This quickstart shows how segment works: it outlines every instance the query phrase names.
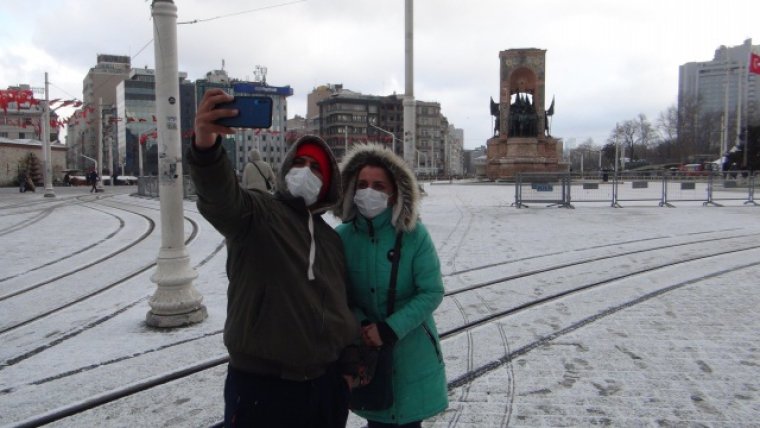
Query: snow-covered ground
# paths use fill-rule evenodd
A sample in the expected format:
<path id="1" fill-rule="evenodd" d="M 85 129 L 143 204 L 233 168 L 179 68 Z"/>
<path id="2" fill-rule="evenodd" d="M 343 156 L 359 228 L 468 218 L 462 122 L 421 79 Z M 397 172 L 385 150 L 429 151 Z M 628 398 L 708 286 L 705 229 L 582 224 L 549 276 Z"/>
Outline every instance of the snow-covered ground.
<path id="1" fill-rule="evenodd" d="M 673 203 L 678 208 L 661 208 L 651 202 L 617 209 L 604 204 L 576 204 L 576 209 L 510 207 L 516 191 L 508 184 L 426 184 L 421 215 L 438 249 L 448 294 L 436 313 L 450 384 L 450 409 L 424 425 L 468 427 L 505 426 L 758 426 L 760 405 L 760 208 L 729 199 L 723 207 L 706 207 L 698 202 Z M 107 187 L 104 193 L 92 195 L 86 187 L 56 189 L 57 198 L 44 198 L 40 192 L 20 194 L 16 189 L 0 189 L 0 240 L 5 251 L 0 254 L 0 426 L 36 425 L 54 419 L 53 426 L 152 426 L 206 427 L 221 421 L 226 352 L 221 339 L 226 303 L 225 250 L 221 236 L 199 215 L 193 202 L 185 202 L 185 232 L 191 263 L 199 275 L 195 283 L 210 314 L 203 323 L 180 329 L 154 330 L 143 323 L 155 285 L 150 281 L 161 241 L 159 200 L 130 196 L 136 187 Z M 364 421 L 352 416 L 348 426 L 361 427 Z"/>

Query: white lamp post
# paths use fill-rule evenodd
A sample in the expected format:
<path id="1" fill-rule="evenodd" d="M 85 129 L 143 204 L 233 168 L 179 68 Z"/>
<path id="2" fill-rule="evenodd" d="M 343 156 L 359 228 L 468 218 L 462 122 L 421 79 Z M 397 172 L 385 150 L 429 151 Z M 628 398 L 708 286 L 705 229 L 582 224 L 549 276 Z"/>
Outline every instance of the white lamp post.
<path id="1" fill-rule="evenodd" d="M 368 125 L 388 135 L 392 138 L 392 150 L 394 154 L 398 154 L 398 152 L 396 148 L 396 143 L 397 141 L 401 143 L 403 148 L 403 141 L 399 140 L 392 132 L 374 125 L 370 124 Z"/>
<path id="2" fill-rule="evenodd" d="M 416 105 L 414 97 L 413 66 L 413 0 L 405 0 L 405 94 L 403 100 L 403 127 L 404 131 L 403 138 L 404 142 L 403 147 L 403 157 L 410 168 L 413 164 L 416 147 Z"/>
<path id="3" fill-rule="evenodd" d="M 154 0 L 151 6 L 154 26 L 154 46 L 156 70 L 156 105 L 158 148 L 158 174 L 161 217 L 161 247 L 158 254 L 156 271 L 150 279 L 158 285 L 156 291 L 149 301 L 150 309 L 146 316 L 146 324 L 156 327 L 176 327 L 202 322 L 207 316 L 207 309 L 202 303 L 202 297 L 192 284 L 198 273 L 190 266 L 190 259 L 184 244 L 183 193 L 180 130 L 179 87 L 176 28 L 177 9 L 172 0 Z"/>
<path id="4" fill-rule="evenodd" d="M 97 171 L 98 169 L 98 161 L 95 159 L 85 155 L 81 155 L 80 153 L 80 156 L 89 160 L 93 162 L 94 164 L 94 170 Z"/>
<path id="5" fill-rule="evenodd" d="M 345 158 L 345 157 L 348 153 L 348 137 L 349 129 L 348 131 L 348 126 L 347 124 L 344 128 L 344 153 L 343 157 Z"/>
<path id="6" fill-rule="evenodd" d="M 52 153 L 50 147 L 50 117 L 48 73 L 45 72 L 45 101 L 43 117 L 43 122 L 41 128 L 43 145 L 42 145 L 44 168 L 44 180 L 45 190 L 44 197 L 55 197 L 54 190 L 52 184 Z"/>
<path id="7" fill-rule="evenodd" d="M 99 98 L 98 102 L 97 115 L 98 119 L 97 136 L 97 164 L 96 169 L 99 179 L 96 183 L 96 192 L 103 192 L 102 182 L 103 146 L 103 134 L 102 111 L 102 98 Z"/>

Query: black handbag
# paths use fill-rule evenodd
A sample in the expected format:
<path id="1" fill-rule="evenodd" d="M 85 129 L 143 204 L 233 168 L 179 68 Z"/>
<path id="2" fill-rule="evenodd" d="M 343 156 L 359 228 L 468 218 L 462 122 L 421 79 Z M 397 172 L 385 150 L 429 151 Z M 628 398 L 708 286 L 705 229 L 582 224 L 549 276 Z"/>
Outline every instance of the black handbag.
<path id="1" fill-rule="evenodd" d="M 349 407 L 354 410 L 383 410 L 392 406 L 394 400 L 393 389 L 393 346 L 385 344 L 381 347 L 376 349 L 376 355 L 372 349 L 368 352 L 370 360 L 376 360 L 374 370 L 369 366 L 364 375 L 371 378 L 368 383 L 354 388 L 351 393 Z M 392 266 L 388 297 L 388 316 L 394 312 L 396 290 L 396 283 L 401 246 L 402 232 L 398 232 L 392 256 Z"/>

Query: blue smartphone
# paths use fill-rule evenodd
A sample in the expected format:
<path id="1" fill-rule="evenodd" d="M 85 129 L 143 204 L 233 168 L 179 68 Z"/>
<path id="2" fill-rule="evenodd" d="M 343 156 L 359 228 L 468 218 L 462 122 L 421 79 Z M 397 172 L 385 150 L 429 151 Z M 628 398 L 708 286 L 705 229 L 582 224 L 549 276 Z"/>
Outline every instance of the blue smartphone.
<path id="1" fill-rule="evenodd" d="M 272 98 L 264 96 L 236 95 L 232 102 L 217 104 L 214 109 L 238 109 L 238 115 L 233 117 L 229 117 L 218 119 L 215 123 L 228 127 L 247 128 L 256 128 L 263 129 L 271 127 L 272 123 L 273 103 Z"/>

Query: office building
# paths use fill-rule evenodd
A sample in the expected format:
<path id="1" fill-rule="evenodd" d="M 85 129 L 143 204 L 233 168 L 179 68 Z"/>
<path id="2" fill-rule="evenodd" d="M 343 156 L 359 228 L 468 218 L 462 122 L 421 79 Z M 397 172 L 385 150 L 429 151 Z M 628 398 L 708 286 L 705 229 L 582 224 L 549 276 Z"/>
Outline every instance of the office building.
<path id="1" fill-rule="evenodd" d="M 319 122 L 319 133 L 327 142 L 338 159 L 341 159 L 354 143 L 371 143 L 382 144 L 403 158 L 403 96 L 395 94 L 387 96 L 366 95 L 346 89 L 340 84 L 318 86 L 309 97 L 309 107 L 315 102 L 319 110 L 306 114 Z M 440 103 L 434 102 L 417 101 L 416 103 L 416 139 L 415 164 L 411 166 L 418 175 L 429 177 L 448 175 L 453 163 L 449 161 L 451 155 L 460 153 L 461 149 L 451 149 L 450 144 L 463 144 L 463 131 L 451 139 L 448 137 L 450 126 L 446 117 L 442 115 Z"/>
<path id="2" fill-rule="evenodd" d="M 272 127 L 265 129 L 241 129 L 234 135 L 224 139 L 223 144 L 232 163 L 238 174 L 242 173 L 248 158 L 248 153 L 253 149 L 259 150 L 263 160 L 269 163 L 275 171 L 279 170 L 288 148 L 286 143 L 287 123 L 287 97 L 294 95 L 291 86 L 272 86 L 267 84 L 265 74 L 261 75 L 258 81 L 249 82 L 229 78 L 225 70 L 214 70 L 206 74 L 206 79 L 198 79 L 195 84 L 196 98 L 196 106 L 201 100 L 204 93 L 211 88 L 220 88 L 234 95 L 254 95 L 270 97 L 273 101 Z"/>
<path id="3" fill-rule="evenodd" d="M 123 175 L 156 175 L 158 171 L 158 155 L 156 121 L 155 90 L 155 70 L 146 68 L 137 68 L 130 71 L 129 78 L 119 83 L 115 89 L 115 104 L 113 108 L 104 110 L 103 116 L 104 124 L 104 162 Z M 184 153 L 191 141 L 195 112 L 195 93 L 193 83 L 188 81 L 186 72 L 179 72 L 180 118 L 181 146 Z M 188 167 L 183 157 L 184 171 Z"/>
<path id="4" fill-rule="evenodd" d="M 751 39 L 747 39 L 743 44 L 731 47 L 721 46 L 716 49 L 712 60 L 701 62 L 690 62 L 679 66 L 679 84 L 678 99 L 679 121 L 678 127 L 680 139 L 687 142 L 693 149 L 707 153 L 718 155 L 743 141 L 746 127 L 760 125 L 760 75 L 748 73 L 750 53 L 760 51 L 760 46 L 752 44 Z"/>

